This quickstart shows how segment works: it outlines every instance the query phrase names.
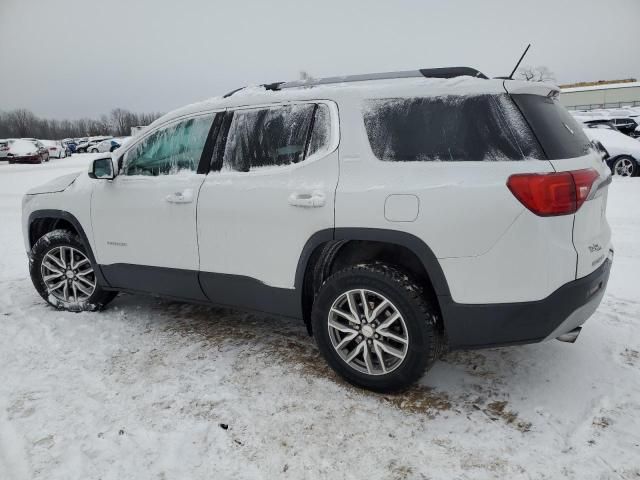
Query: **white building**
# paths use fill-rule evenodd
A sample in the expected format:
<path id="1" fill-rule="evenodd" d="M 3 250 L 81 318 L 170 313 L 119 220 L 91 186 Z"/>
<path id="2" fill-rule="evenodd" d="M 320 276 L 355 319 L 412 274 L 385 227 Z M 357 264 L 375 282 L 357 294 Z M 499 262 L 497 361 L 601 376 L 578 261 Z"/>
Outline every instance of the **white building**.
<path id="1" fill-rule="evenodd" d="M 640 106 L 640 82 L 625 82 L 623 83 L 615 83 L 565 88 L 561 88 L 560 102 L 570 110 L 590 110 L 598 108 L 616 108 L 628 106 Z"/>

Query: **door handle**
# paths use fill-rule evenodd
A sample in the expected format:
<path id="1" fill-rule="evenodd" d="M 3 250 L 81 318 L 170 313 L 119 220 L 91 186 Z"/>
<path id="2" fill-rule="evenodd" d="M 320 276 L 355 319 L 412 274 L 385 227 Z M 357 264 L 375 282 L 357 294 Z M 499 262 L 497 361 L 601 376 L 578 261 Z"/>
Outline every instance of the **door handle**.
<path id="1" fill-rule="evenodd" d="M 170 194 L 165 197 L 165 200 L 170 203 L 189 203 L 193 202 L 193 193 L 192 189 L 186 189 L 181 192 L 177 192 Z"/>
<path id="2" fill-rule="evenodd" d="M 294 192 L 289 196 L 288 201 L 289 205 L 298 207 L 315 208 L 324 206 L 326 201 L 324 193 L 320 192 Z"/>

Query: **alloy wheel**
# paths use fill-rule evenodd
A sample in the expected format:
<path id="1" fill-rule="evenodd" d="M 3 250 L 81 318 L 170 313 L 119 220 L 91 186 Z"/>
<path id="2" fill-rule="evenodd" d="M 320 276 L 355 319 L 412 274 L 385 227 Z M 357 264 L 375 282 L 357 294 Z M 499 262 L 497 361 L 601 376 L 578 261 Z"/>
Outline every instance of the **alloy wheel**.
<path id="1" fill-rule="evenodd" d="M 79 303 L 86 301 L 94 292 L 96 288 L 96 279 L 91 263 L 84 253 L 75 248 L 67 246 L 60 246 L 49 250 L 44 257 L 41 266 L 41 274 L 48 293 L 61 301 Z"/>
<path id="2" fill-rule="evenodd" d="M 343 361 L 355 370 L 368 375 L 381 375 L 390 373 L 401 365 L 407 354 L 409 343 L 408 330 L 402 315 L 389 299 L 380 293 L 365 289 L 356 289 L 342 293 L 334 302 L 328 314 L 328 324 L 329 336 L 333 347 Z"/>
<path id="3" fill-rule="evenodd" d="M 632 176 L 634 171 L 634 165 L 631 159 L 626 158 L 622 158 L 616 162 L 614 168 L 617 175 L 628 177 Z"/>

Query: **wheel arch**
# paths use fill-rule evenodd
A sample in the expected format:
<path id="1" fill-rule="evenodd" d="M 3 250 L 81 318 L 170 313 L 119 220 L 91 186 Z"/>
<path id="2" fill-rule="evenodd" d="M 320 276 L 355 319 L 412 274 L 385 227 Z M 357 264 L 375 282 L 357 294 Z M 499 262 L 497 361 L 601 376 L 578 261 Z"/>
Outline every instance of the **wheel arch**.
<path id="1" fill-rule="evenodd" d="M 350 265 L 377 260 L 392 264 L 407 271 L 417 278 L 436 307 L 440 311 L 441 327 L 445 328 L 439 296 L 450 296 L 449 287 L 439 262 L 430 247 L 419 238 L 411 234 L 402 231 L 372 228 L 337 228 L 316 232 L 307 242 L 300 257 L 295 278 L 295 287 L 300 294 L 302 316 L 309 333 L 312 334 L 310 319 L 311 309 L 316 294 L 323 281 L 337 270 Z"/>
<path id="2" fill-rule="evenodd" d="M 81 224 L 75 216 L 67 211 L 54 209 L 44 209 L 31 212 L 28 218 L 28 226 L 29 244 L 31 248 L 37 241 L 37 240 L 47 233 L 59 228 L 69 229 L 79 236 L 94 267 L 95 272 L 100 284 L 104 286 L 108 286 L 92 250 L 91 244 Z"/>

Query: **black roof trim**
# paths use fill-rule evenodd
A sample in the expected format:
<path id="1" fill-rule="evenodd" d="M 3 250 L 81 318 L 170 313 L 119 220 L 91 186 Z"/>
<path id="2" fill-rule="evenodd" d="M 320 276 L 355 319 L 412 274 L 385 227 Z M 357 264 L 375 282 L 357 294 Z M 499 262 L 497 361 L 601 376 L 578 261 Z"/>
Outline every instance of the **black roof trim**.
<path id="1" fill-rule="evenodd" d="M 286 82 L 272 82 L 274 83 L 264 84 L 259 85 L 263 87 L 267 90 L 274 91 L 280 90 L 281 85 L 282 85 Z M 227 93 L 227 94 L 223 95 L 223 98 L 227 98 L 240 91 L 248 87 L 241 87 Z"/>
<path id="2" fill-rule="evenodd" d="M 247 87 L 242 87 L 235 89 L 223 95 L 223 98 L 227 98 L 238 92 L 242 90 Z"/>

